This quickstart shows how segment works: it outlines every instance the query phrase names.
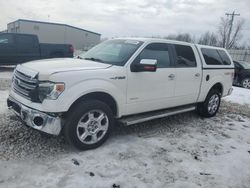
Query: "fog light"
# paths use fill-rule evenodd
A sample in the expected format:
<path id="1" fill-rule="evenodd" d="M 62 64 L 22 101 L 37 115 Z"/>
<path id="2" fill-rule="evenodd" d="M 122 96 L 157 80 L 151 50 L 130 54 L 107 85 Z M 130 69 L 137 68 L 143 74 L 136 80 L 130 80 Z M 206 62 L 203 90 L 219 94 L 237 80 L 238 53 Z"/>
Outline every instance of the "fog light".
<path id="1" fill-rule="evenodd" d="M 35 116 L 33 119 L 33 124 L 37 126 L 42 126 L 44 123 L 44 119 L 43 118 L 39 116 Z"/>

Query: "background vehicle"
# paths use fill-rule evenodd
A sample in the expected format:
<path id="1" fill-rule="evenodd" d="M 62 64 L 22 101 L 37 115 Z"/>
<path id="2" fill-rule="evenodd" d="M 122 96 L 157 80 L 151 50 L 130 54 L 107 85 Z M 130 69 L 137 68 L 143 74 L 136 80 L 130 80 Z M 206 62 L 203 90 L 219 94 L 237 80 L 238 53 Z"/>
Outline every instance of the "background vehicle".
<path id="1" fill-rule="evenodd" d="M 196 109 L 201 116 L 208 117 L 215 116 L 219 108 L 221 97 L 231 94 L 234 71 L 234 66 L 230 57 L 225 49 L 192 44 L 183 42 L 155 39 L 136 38 L 134 39 L 116 39 L 103 42 L 76 59 L 56 59 L 31 62 L 16 66 L 14 74 L 12 88 L 7 104 L 31 127 L 50 134 L 57 135 L 63 131 L 67 140 L 79 149 L 88 149 L 100 146 L 108 137 L 114 125 L 115 119 L 125 125 L 130 125 L 175 114 L 191 111 Z"/>
<path id="2" fill-rule="evenodd" d="M 50 58 L 67 57 L 73 57 L 73 52 L 74 50 L 72 45 L 68 44 L 53 44 L 39 43 L 38 37 L 36 35 L 24 34 L 7 33 L 3 33 L 1 34 L 0 35 L 0 65 L 12 65 L 21 63 L 33 60 Z"/>
<path id="3" fill-rule="evenodd" d="M 234 61 L 235 69 L 234 85 L 238 85 L 248 89 L 250 89 L 250 63 L 242 61 Z"/>

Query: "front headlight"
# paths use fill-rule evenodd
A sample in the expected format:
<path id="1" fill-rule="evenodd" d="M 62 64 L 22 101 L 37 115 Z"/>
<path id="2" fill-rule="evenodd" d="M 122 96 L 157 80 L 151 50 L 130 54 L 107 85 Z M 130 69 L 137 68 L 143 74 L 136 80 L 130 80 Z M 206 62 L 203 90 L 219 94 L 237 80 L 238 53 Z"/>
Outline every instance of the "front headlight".
<path id="1" fill-rule="evenodd" d="M 63 83 L 44 82 L 40 82 L 42 83 L 39 83 L 39 89 L 38 87 L 39 93 L 39 99 L 41 102 L 45 99 L 50 99 L 54 100 L 58 98 L 60 94 L 64 91 L 65 87 L 65 84 Z"/>

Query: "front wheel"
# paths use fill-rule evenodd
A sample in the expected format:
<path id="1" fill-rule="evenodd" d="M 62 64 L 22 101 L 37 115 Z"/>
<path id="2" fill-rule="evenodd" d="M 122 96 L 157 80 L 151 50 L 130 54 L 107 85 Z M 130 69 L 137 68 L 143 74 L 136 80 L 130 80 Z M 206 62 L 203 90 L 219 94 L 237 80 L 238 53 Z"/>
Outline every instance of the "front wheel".
<path id="1" fill-rule="evenodd" d="M 215 116 L 220 106 L 221 98 L 221 93 L 217 90 L 211 89 L 213 90 L 210 90 L 204 102 L 197 105 L 197 111 L 201 116 L 206 117 L 211 117 Z"/>
<path id="2" fill-rule="evenodd" d="M 67 141 L 73 145 L 78 149 L 82 150 L 91 149 L 95 148 L 101 145 L 106 141 L 110 134 L 113 126 L 114 121 L 113 114 L 109 106 L 102 102 L 97 100 L 90 100 L 88 101 L 82 101 L 75 106 L 70 111 L 67 116 L 66 123 L 64 129 L 64 134 Z"/>
<path id="3" fill-rule="evenodd" d="M 241 84 L 243 88 L 245 88 L 250 89 L 250 78 L 245 78 L 243 79 Z"/>

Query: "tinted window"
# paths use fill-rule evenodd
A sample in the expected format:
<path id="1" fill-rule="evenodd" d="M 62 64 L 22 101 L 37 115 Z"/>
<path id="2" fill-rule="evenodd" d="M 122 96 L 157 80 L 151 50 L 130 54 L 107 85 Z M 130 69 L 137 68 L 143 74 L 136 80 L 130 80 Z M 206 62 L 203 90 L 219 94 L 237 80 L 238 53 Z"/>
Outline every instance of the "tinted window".
<path id="1" fill-rule="evenodd" d="M 143 50 L 136 59 L 136 63 L 138 63 L 143 59 L 152 59 L 157 60 L 157 67 L 159 68 L 163 68 L 170 67 L 170 58 L 168 44 L 160 43 L 152 43 L 145 47 Z"/>
<path id="2" fill-rule="evenodd" d="M 216 49 L 210 49 L 202 48 L 201 50 L 204 58 L 207 65 L 223 65 L 222 59 L 221 58 L 219 54 Z"/>
<path id="3" fill-rule="evenodd" d="M 230 59 L 226 53 L 225 51 L 221 50 L 217 50 L 219 54 L 223 61 L 223 64 L 226 65 L 230 65 L 231 63 Z"/>
<path id="4" fill-rule="evenodd" d="M 235 68 L 239 68 L 238 69 L 242 68 L 239 64 L 239 63 L 234 61 L 234 64 Z"/>
<path id="5" fill-rule="evenodd" d="M 29 44 L 33 45 L 34 42 L 33 37 L 24 35 L 21 35 L 17 37 L 17 42 L 21 44 Z"/>
<path id="6" fill-rule="evenodd" d="M 10 35 L 0 35 L 0 44 L 4 44 L 13 43 L 13 37 Z"/>
<path id="7" fill-rule="evenodd" d="M 245 69 L 250 69 L 250 63 L 242 61 L 238 62 L 240 66 L 241 66 Z"/>
<path id="8" fill-rule="evenodd" d="M 190 46 L 180 45 L 174 45 L 176 52 L 177 57 L 176 62 L 176 67 L 196 67 L 196 61 L 194 53 L 191 47 Z"/>

